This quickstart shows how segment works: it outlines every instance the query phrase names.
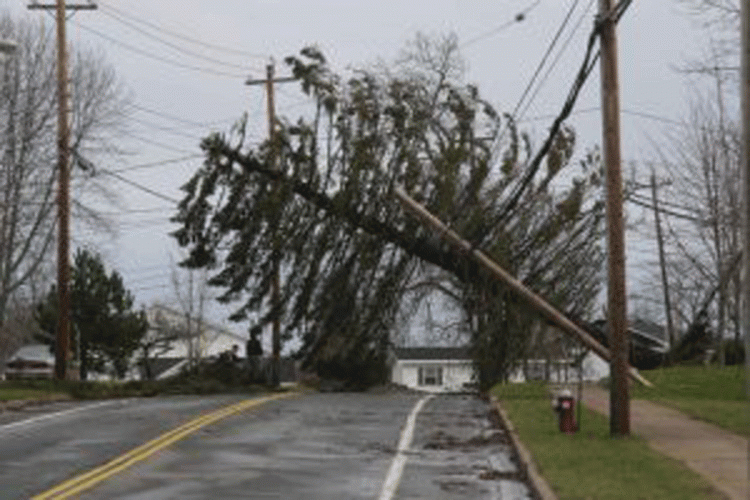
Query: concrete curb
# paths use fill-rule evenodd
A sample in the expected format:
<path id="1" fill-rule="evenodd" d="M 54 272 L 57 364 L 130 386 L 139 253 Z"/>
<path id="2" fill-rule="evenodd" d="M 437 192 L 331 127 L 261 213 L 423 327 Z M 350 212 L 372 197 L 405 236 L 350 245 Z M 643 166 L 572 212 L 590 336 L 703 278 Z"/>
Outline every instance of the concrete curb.
<path id="1" fill-rule="evenodd" d="M 496 409 L 498 414 L 502 421 L 522 466 L 525 470 L 526 474 L 536 493 L 543 500 L 558 500 L 557 496 L 549 485 L 539 472 L 531 454 L 521 441 L 516 430 L 505 411 L 498 400 L 493 395 L 490 400 L 492 407 Z"/>

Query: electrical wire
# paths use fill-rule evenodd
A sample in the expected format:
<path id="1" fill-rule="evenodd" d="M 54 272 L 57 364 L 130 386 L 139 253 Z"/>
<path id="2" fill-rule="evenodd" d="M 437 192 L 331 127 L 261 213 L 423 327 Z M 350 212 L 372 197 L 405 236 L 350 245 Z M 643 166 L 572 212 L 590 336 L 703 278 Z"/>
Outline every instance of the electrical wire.
<path id="1" fill-rule="evenodd" d="M 526 113 L 534 100 L 554 69 L 564 53 L 586 17 L 595 0 L 590 0 L 588 4 L 570 33 L 564 42 L 562 46 L 535 88 L 516 118 L 517 122 Z"/>
<path id="2" fill-rule="evenodd" d="M 699 223 L 706 223 L 706 221 L 700 218 L 684 214 L 682 214 L 663 208 L 659 207 L 658 212 L 663 214 L 668 215 L 681 219 Z M 654 210 L 654 206 L 652 204 L 645 202 L 629 197 L 627 201 L 648 209 Z"/>
<path id="3" fill-rule="evenodd" d="M 156 116 L 176 122 L 196 127 L 201 127 L 205 128 L 233 121 L 236 119 L 231 118 L 222 120 L 218 120 L 210 122 L 199 122 L 174 115 L 161 111 L 156 110 L 140 105 L 133 103 L 129 103 L 128 106 L 140 111 Z"/>
<path id="4" fill-rule="evenodd" d="M 459 45 L 460 49 L 477 42 L 495 35 L 501 32 L 515 24 L 523 21 L 526 17 L 542 0 L 536 0 L 525 9 L 516 14 L 512 19 L 490 30 L 472 38 L 465 42 Z"/>
<path id="5" fill-rule="evenodd" d="M 174 206 L 163 206 L 165 207 L 142 208 L 123 208 L 118 211 L 109 211 L 111 212 L 102 211 L 96 212 L 100 215 L 105 216 L 115 216 L 124 215 L 149 213 L 170 211 L 174 211 Z"/>
<path id="6" fill-rule="evenodd" d="M 674 209 L 696 214 L 696 216 L 702 215 L 701 211 L 689 206 L 679 204 L 663 200 L 659 200 L 658 203 L 666 207 L 670 207 Z M 634 199 L 644 203 L 653 203 L 652 199 L 647 196 L 634 192 L 629 194 L 628 198 Z"/>
<path id="7" fill-rule="evenodd" d="M 194 38 L 188 36 L 184 34 L 168 30 L 158 25 L 137 17 L 104 3 L 100 2 L 100 7 L 104 10 L 109 10 L 123 17 L 151 28 L 157 31 L 181 40 L 208 48 L 218 51 L 240 55 L 263 60 L 268 60 L 269 56 L 244 50 L 213 44 Z"/>
<path id="8" fill-rule="evenodd" d="M 135 292 L 152 291 L 150 290 L 163 289 L 168 288 L 172 286 L 171 284 L 164 284 L 162 285 L 157 285 L 145 287 L 141 287 L 131 288 L 131 291 Z"/>
<path id="9" fill-rule="evenodd" d="M 164 194 L 147 187 L 141 184 L 126 178 L 119 174 L 109 170 L 103 169 L 98 169 L 96 172 L 111 176 L 129 185 L 158 198 L 177 204 L 180 202 L 176 199 Z"/>
<path id="10" fill-rule="evenodd" d="M 545 64 L 547 59 L 550 55 L 571 17 L 580 0 L 574 0 L 564 19 L 553 38 L 543 56 L 535 71 L 512 112 L 512 116 L 517 117 L 518 111 Z"/>
<path id="11" fill-rule="evenodd" d="M 83 24 L 79 24 L 80 28 L 101 38 L 126 49 L 143 56 L 178 67 L 220 76 L 224 76 L 234 78 L 245 78 L 245 74 L 231 73 L 214 69 L 187 64 L 157 55 L 145 50 L 121 41 Z"/>
<path id="12" fill-rule="evenodd" d="M 192 159 L 201 158 L 204 156 L 201 154 L 192 154 L 192 155 L 176 158 L 147 163 L 125 167 L 119 169 L 109 170 L 114 173 L 119 173 L 132 171 L 136 170 L 153 168 L 170 164 L 174 163 L 178 163 Z"/>
<path id="13" fill-rule="evenodd" d="M 125 131 L 120 131 L 119 133 L 145 143 L 149 144 L 168 150 L 180 153 L 187 154 L 193 153 L 190 150 L 178 148 L 162 142 L 147 138 L 145 138 L 133 133 Z"/>
<path id="14" fill-rule="evenodd" d="M 528 164 L 526 170 L 500 211 L 504 217 L 512 213 L 519 202 L 525 191 L 536 175 L 553 142 L 557 135 L 563 122 L 570 114 L 580 92 L 598 60 L 600 53 L 598 49 L 594 54 L 594 47 L 601 31 L 603 24 L 602 20 L 598 19 L 589 35 L 585 54 L 573 84 L 559 114 L 553 121 L 546 139 L 540 148 Z M 621 0 L 618 8 L 622 3 L 623 7 L 616 9 L 613 23 L 617 23 L 633 0 Z M 494 222 L 498 224 L 504 223 L 502 219 Z M 496 143 L 499 148 L 500 137 Z"/>
<path id="15" fill-rule="evenodd" d="M 625 108 L 621 108 L 620 110 L 622 114 L 630 115 L 649 119 L 688 128 L 690 125 L 686 123 L 666 117 L 654 114 Z M 558 115 L 548 114 L 550 115 L 539 115 L 518 120 L 519 123 L 523 122 L 540 121 L 554 118 Z M 584 114 L 601 110 L 601 107 L 595 107 L 585 108 L 571 112 L 570 115 Z"/>
<path id="16" fill-rule="evenodd" d="M 522 119 L 517 121 L 518 123 L 527 122 L 538 121 L 542 121 L 552 119 L 557 117 L 559 115 L 551 114 L 545 115 L 539 115 Z M 578 110 L 573 111 L 569 114 L 571 115 L 586 114 L 591 112 L 600 111 L 602 107 L 596 106 L 596 107 L 585 108 Z"/>
<path id="17" fill-rule="evenodd" d="M 139 27 L 133 23 L 126 20 L 113 13 L 109 13 L 104 9 L 103 14 L 117 21 L 143 35 L 159 42 L 181 53 L 219 65 L 244 70 L 249 70 L 246 66 L 217 59 L 192 51 L 153 34 L 144 29 Z"/>
<path id="18" fill-rule="evenodd" d="M 201 141 L 202 137 L 192 134 L 185 132 L 181 129 L 176 127 L 172 127 L 162 126 L 149 121 L 138 118 L 132 117 L 127 118 L 132 121 L 140 124 L 152 129 L 157 130 L 174 135 L 185 137 L 193 140 L 197 142 Z"/>

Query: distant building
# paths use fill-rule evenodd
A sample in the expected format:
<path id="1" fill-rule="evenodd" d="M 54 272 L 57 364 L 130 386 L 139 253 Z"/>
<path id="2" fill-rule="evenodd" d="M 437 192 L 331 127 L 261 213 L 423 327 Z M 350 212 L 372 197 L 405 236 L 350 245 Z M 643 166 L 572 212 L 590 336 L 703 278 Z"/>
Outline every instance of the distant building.
<path id="1" fill-rule="evenodd" d="M 445 392 L 460 391 L 476 381 L 475 371 L 468 347 L 403 347 L 394 349 L 395 359 L 392 366 L 391 375 L 391 382 L 404 386 L 429 392 Z"/>
<path id="2" fill-rule="evenodd" d="M 579 381 L 579 377 L 584 381 L 599 381 L 609 376 L 610 372 L 609 363 L 591 351 L 586 352 L 574 352 L 570 355 L 566 356 L 561 355 L 553 358 L 532 358 L 524 360 L 518 364 L 517 368 L 508 377 L 509 382 L 517 383 L 537 380 L 555 383 L 566 383 Z M 584 355 L 579 366 L 579 355 Z"/>
<path id="3" fill-rule="evenodd" d="M 664 327 L 651 321 L 638 318 L 631 318 L 628 323 L 628 329 L 630 336 L 630 346 L 629 361 L 633 367 L 643 370 L 652 369 L 661 365 L 667 356 L 670 348 L 668 335 Z M 606 320 L 599 320 L 591 323 L 592 329 L 590 333 L 607 348 L 609 345 L 609 341 Z"/>
<path id="4" fill-rule="evenodd" d="M 146 310 L 149 326 L 146 338 L 154 343 L 154 348 L 148 360 L 153 378 L 163 378 L 176 374 L 191 361 L 214 357 L 231 350 L 234 345 L 239 345 L 241 356 L 248 338 L 213 323 L 195 318 L 190 318 L 181 311 L 156 303 Z M 140 363 L 140 376 L 145 377 L 144 363 Z"/>

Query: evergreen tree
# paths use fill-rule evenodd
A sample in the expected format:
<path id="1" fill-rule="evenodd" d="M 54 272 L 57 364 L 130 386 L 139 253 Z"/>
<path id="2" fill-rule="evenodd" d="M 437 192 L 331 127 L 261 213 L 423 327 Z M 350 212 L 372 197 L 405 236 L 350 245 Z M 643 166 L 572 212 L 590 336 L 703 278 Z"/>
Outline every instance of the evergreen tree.
<path id="1" fill-rule="evenodd" d="M 104 372 L 108 362 L 118 379 L 125 376 L 133 354 L 139 346 L 148 328 L 145 311 L 133 311 L 133 296 L 124 286 L 122 278 L 116 270 L 108 274 L 99 255 L 80 249 L 76 252 L 72 269 L 71 300 L 72 344 L 75 354 L 79 354 L 81 379 L 85 380 L 90 372 Z M 57 324 L 58 310 L 57 289 L 53 286 L 44 301 L 37 306 L 37 317 L 40 325 L 47 334 L 43 340 L 50 342 L 54 341 Z"/>

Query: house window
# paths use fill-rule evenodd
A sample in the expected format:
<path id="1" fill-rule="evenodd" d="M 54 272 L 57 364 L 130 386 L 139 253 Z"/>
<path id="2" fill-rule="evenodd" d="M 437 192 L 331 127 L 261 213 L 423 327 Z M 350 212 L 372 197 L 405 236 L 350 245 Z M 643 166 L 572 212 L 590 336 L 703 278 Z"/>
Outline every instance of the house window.
<path id="1" fill-rule="evenodd" d="M 418 379 L 419 385 L 423 385 L 426 386 L 430 385 L 435 386 L 442 386 L 442 375 L 443 375 L 441 366 L 427 366 L 425 367 L 420 367 L 418 371 Z"/>

